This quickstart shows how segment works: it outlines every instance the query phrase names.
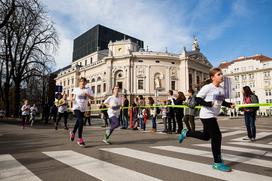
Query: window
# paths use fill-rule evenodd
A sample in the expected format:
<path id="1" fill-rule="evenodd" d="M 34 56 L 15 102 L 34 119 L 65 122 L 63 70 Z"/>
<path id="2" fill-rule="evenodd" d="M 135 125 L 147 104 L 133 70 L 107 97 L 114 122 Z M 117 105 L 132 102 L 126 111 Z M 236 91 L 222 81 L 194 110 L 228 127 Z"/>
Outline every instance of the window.
<path id="1" fill-rule="evenodd" d="M 249 85 L 250 89 L 251 88 L 255 87 L 255 83 L 254 82 L 250 82 Z"/>
<path id="2" fill-rule="evenodd" d="M 144 88 L 143 85 L 143 80 L 138 80 L 138 89 L 141 90 Z"/>
<path id="3" fill-rule="evenodd" d="M 246 75 L 242 75 L 242 80 L 246 80 Z"/>
<path id="4" fill-rule="evenodd" d="M 189 74 L 189 89 L 192 89 L 192 74 Z"/>
<path id="5" fill-rule="evenodd" d="M 97 85 L 97 92 L 98 94 L 101 93 L 101 85 Z"/>
<path id="6" fill-rule="evenodd" d="M 200 82 L 200 77 L 198 75 L 196 79 L 197 79 L 197 86 Z M 174 89 L 173 88 L 173 90 L 174 90 Z"/>
<path id="7" fill-rule="evenodd" d="M 266 71 L 268 72 L 264 72 L 264 77 L 270 77 L 270 71 Z"/>
<path id="8" fill-rule="evenodd" d="M 69 90 L 67 90 L 67 96 L 69 96 Z"/>
<path id="9" fill-rule="evenodd" d="M 67 83 L 68 86 L 70 81 L 70 80 L 68 78 Z"/>
<path id="10" fill-rule="evenodd" d="M 157 63 L 160 63 L 160 61 L 158 60 L 154 61 Z"/>
<path id="11" fill-rule="evenodd" d="M 103 83 L 103 92 L 106 92 L 106 83 Z"/>
<path id="12" fill-rule="evenodd" d="M 122 90 L 123 86 L 122 88 L 122 82 L 117 82 L 117 84 L 120 90 Z"/>
<path id="13" fill-rule="evenodd" d="M 271 96 L 272 94 L 271 89 L 267 89 L 266 91 L 265 89 L 265 95 L 267 96 Z"/>
<path id="14" fill-rule="evenodd" d="M 235 76 L 235 81 L 239 81 L 239 76 Z"/>
<path id="15" fill-rule="evenodd" d="M 240 92 L 236 92 L 235 97 L 238 98 L 240 97 Z"/>
<path id="16" fill-rule="evenodd" d="M 142 60 L 138 60 L 138 62 L 142 63 L 144 61 Z"/>
<path id="17" fill-rule="evenodd" d="M 63 81 L 63 86 L 65 86 L 65 81 Z"/>
<path id="18" fill-rule="evenodd" d="M 74 84 L 74 78 L 71 79 L 72 85 Z"/>
<path id="19" fill-rule="evenodd" d="M 175 64 L 175 62 L 170 62 L 173 64 Z"/>
<path id="20" fill-rule="evenodd" d="M 93 84 L 95 81 L 94 77 L 91 81 Z"/>
<path id="21" fill-rule="evenodd" d="M 176 90 L 175 85 L 175 81 L 171 81 L 171 90 Z"/>
<path id="22" fill-rule="evenodd" d="M 95 94 L 95 86 L 91 86 L 91 88 L 94 94 Z"/>
<path id="23" fill-rule="evenodd" d="M 240 84 L 238 84 L 240 83 L 236 84 L 235 88 L 238 89 L 240 89 Z"/>
<path id="24" fill-rule="evenodd" d="M 87 60 L 85 60 L 85 67 L 87 64 Z"/>
<path id="25" fill-rule="evenodd" d="M 249 74 L 249 79 L 254 79 L 254 74 Z"/>
<path id="26" fill-rule="evenodd" d="M 90 59 L 90 64 L 92 64 L 92 56 Z"/>

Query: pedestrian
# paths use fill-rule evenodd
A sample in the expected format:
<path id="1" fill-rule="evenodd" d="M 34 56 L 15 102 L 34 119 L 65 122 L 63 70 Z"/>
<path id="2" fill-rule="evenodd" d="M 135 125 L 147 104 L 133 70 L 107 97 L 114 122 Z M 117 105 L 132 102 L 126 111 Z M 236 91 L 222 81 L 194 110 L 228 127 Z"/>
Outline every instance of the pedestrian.
<path id="1" fill-rule="evenodd" d="M 247 130 L 247 134 L 248 138 L 244 138 L 244 140 L 248 140 L 255 141 L 256 137 L 256 123 L 255 125 L 256 119 L 256 113 L 259 108 L 260 107 L 247 107 L 243 109 L 244 113 L 244 117 L 245 123 Z M 242 91 L 243 93 L 243 103 L 246 104 L 255 104 L 259 103 L 258 97 L 252 92 L 249 86 L 244 86 Z"/>
<path id="2" fill-rule="evenodd" d="M 172 125 L 169 126 L 169 129 L 173 129 L 169 132 L 174 132 L 175 134 L 176 130 L 176 126 L 175 111 L 175 107 L 174 109 L 176 99 L 173 95 L 173 91 L 171 90 L 169 90 L 168 93 L 168 100 L 171 102 L 168 102 L 168 105 L 170 108 L 168 119 L 169 120 L 171 120 L 168 122 Z"/>
<path id="3" fill-rule="evenodd" d="M 148 105 L 150 106 L 149 111 L 150 115 L 149 119 L 150 118 L 152 122 L 152 128 L 151 132 L 156 132 L 157 130 L 157 125 L 156 121 L 157 113 L 157 107 L 156 107 L 154 99 L 152 97 L 148 97 Z"/>
<path id="4" fill-rule="evenodd" d="M 137 103 L 138 107 L 138 117 L 139 121 L 140 129 L 145 130 L 144 121 L 144 117 L 145 109 L 144 111 L 145 107 L 145 100 L 143 96 L 141 95 L 139 95 L 138 98 L 138 105 Z"/>
<path id="5" fill-rule="evenodd" d="M 31 125 L 32 127 L 35 121 L 35 118 L 38 111 L 38 109 L 36 105 L 34 103 L 32 107 L 30 107 L 30 119 Z"/>
<path id="6" fill-rule="evenodd" d="M 88 107 L 86 112 L 85 110 L 84 117 L 85 119 L 84 122 L 85 127 L 88 121 L 88 125 L 91 126 L 91 105 L 88 101 Z"/>
<path id="7" fill-rule="evenodd" d="M 56 123 L 58 111 L 57 105 L 56 107 L 55 103 L 53 103 L 53 104 L 50 108 L 50 120 L 53 119 L 54 123 Z"/>
<path id="8" fill-rule="evenodd" d="M 104 103 L 105 100 L 103 98 L 101 105 L 99 107 L 101 113 L 101 117 L 104 121 L 104 125 L 100 127 L 108 127 L 108 118 L 107 107 Z"/>
<path id="9" fill-rule="evenodd" d="M 111 126 L 110 128 L 106 130 L 106 132 L 104 136 L 103 142 L 107 143 L 105 144 L 110 144 L 109 140 L 111 135 L 116 128 L 119 127 L 119 123 L 120 109 L 122 105 L 121 98 L 119 95 L 119 88 L 117 84 L 113 89 L 113 95 L 108 97 L 104 102 L 104 103 L 108 108 L 108 112 L 107 110 L 109 117 Z"/>
<path id="10" fill-rule="evenodd" d="M 138 115 L 138 109 L 139 111 L 138 106 L 138 97 L 136 97 L 132 105 L 133 117 L 133 127 L 132 129 L 134 130 L 138 130 L 138 126 L 140 126 Z"/>
<path id="11" fill-rule="evenodd" d="M 167 134 L 172 134 L 173 130 L 172 132 L 172 125 L 173 121 L 172 123 L 174 116 L 174 108 L 172 107 L 173 105 L 172 106 L 172 101 L 168 99 L 167 102 L 167 109 L 166 113 L 167 117 Z"/>
<path id="12" fill-rule="evenodd" d="M 187 137 L 192 137 L 203 140 L 207 141 L 211 139 L 211 144 L 214 162 L 212 165 L 213 168 L 217 170 L 226 172 L 231 171 L 231 167 L 224 164 L 221 154 L 221 143 L 222 137 L 220 129 L 217 120 L 217 116 L 219 115 L 221 106 L 234 107 L 234 103 L 228 103 L 223 99 L 225 99 L 224 94 L 224 89 L 220 85 L 223 81 L 223 76 L 222 72 L 220 68 L 212 68 L 209 73 L 212 83 L 206 85 L 201 88 L 196 97 L 196 102 L 202 106 L 199 116 L 203 125 L 203 132 L 198 131 L 192 132 L 194 131 L 188 131 L 185 127 L 179 137 L 179 144 Z"/>
<path id="13" fill-rule="evenodd" d="M 163 119 L 164 129 L 165 130 L 161 131 L 166 133 L 168 129 L 167 126 L 167 102 L 165 99 L 163 102 L 163 105 L 161 109 L 162 119 Z"/>
<path id="14" fill-rule="evenodd" d="M 74 142 L 75 134 L 78 130 L 78 139 L 77 144 L 79 144 L 81 146 L 85 146 L 85 143 L 82 137 L 83 131 L 83 121 L 84 113 L 87 109 L 88 107 L 88 103 L 89 99 L 93 99 L 93 91 L 88 87 L 86 87 L 87 81 L 87 79 L 83 77 L 81 77 L 79 83 L 79 87 L 76 87 L 72 93 L 73 95 L 72 100 L 73 110 L 75 115 L 77 119 L 73 129 L 70 133 L 70 140 Z"/>
<path id="15" fill-rule="evenodd" d="M 22 129 L 25 129 L 25 124 L 29 121 L 30 109 L 30 105 L 28 104 L 28 100 L 26 99 L 25 98 L 23 106 L 21 108 L 22 114 L 21 112 L 22 116 L 22 121 L 21 123 Z"/>
<path id="16" fill-rule="evenodd" d="M 60 93 L 58 96 L 58 98 L 55 102 L 56 107 L 57 105 L 58 111 L 58 116 L 57 120 L 55 124 L 55 128 L 57 131 L 59 122 L 63 116 L 64 120 L 64 129 L 68 130 L 69 129 L 67 124 L 68 116 L 68 103 L 66 94 L 61 95 Z"/>
<path id="17" fill-rule="evenodd" d="M 194 122 L 195 114 L 195 108 L 194 108 L 196 105 L 195 97 L 196 95 L 195 96 L 194 91 L 193 89 L 189 89 L 188 91 L 188 95 L 189 95 L 187 100 L 184 104 L 189 107 L 187 108 L 185 108 L 184 111 L 184 122 L 188 130 L 189 131 L 190 131 L 194 132 L 195 130 L 195 120 Z"/>
<path id="18" fill-rule="evenodd" d="M 180 134 L 183 128 L 183 124 L 182 120 L 184 116 L 184 108 L 178 107 L 177 107 L 173 110 L 175 110 L 175 114 L 177 123 L 178 125 L 178 129 L 176 133 L 179 134 Z M 184 93 L 179 91 L 178 94 L 178 95 L 175 101 L 175 105 L 182 106 L 184 101 L 186 100 Z"/>
<path id="19" fill-rule="evenodd" d="M 128 116 L 129 102 L 127 98 L 127 97 L 126 93 L 123 97 L 124 98 L 123 101 L 123 107 L 122 105 L 123 111 L 122 110 L 123 115 L 122 113 L 123 118 L 122 120 L 123 124 L 121 129 L 127 129 L 128 127 Z"/>

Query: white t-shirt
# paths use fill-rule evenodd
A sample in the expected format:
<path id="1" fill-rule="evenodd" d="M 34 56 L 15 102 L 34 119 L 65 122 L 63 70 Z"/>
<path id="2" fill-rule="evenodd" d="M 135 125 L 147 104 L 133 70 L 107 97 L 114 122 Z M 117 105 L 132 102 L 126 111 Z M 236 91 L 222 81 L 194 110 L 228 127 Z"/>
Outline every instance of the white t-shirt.
<path id="1" fill-rule="evenodd" d="M 22 115 L 29 115 L 30 113 L 30 105 L 23 105 L 21 109 L 22 113 Z"/>
<path id="2" fill-rule="evenodd" d="M 222 103 L 225 98 L 224 94 L 224 90 L 221 86 L 217 87 L 213 84 L 211 83 L 202 87 L 200 91 L 198 93 L 196 97 L 200 97 L 204 99 L 207 102 L 213 102 L 213 107 L 210 107 L 202 106 L 200 112 L 199 117 L 204 119 L 213 118 L 217 117 L 220 112 L 220 110 Z"/>
<path id="3" fill-rule="evenodd" d="M 117 97 L 113 96 L 109 96 L 104 102 L 104 104 L 107 104 L 111 106 L 115 106 L 117 107 L 116 109 L 108 108 L 107 114 L 108 112 L 109 118 L 110 118 L 114 116 L 116 116 L 118 118 L 120 114 L 120 107 L 122 104 L 121 98 L 119 96 Z"/>
<path id="4" fill-rule="evenodd" d="M 32 106 L 30 109 L 30 111 L 32 115 L 37 115 L 35 114 L 39 111 L 38 110 L 36 106 Z"/>
<path id="5" fill-rule="evenodd" d="M 73 106 L 73 110 L 81 110 L 79 111 L 84 112 L 88 110 L 88 102 L 89 98 L 86 96 L 85 95 L 86 93 L 90 95 L 91 96 L 93 96 L 93 94 L 92 90 L 88 87 L 82 89 L 78 87 L 74 89 L 72 93 L 73 94 L 75 95 L 75 100 Z"/>
<path id="6" fill-rule="evenodd" d="M 67 107 L 68 101 L 63 99 L 57 100 L 58 102 L 56 103 L 60 104 L 58 107 L 58 111 L 59 113 L 63 113 L 67 111 Z"/>

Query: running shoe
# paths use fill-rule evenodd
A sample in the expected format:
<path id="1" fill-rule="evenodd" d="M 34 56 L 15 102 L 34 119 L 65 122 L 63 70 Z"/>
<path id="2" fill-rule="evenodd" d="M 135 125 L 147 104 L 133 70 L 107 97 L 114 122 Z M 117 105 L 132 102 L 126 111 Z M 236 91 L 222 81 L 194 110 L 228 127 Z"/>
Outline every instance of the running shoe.
<path id="1" fill-rule="evenodd" d="M 75 135 L 71 130 L 69 134 L 70 136 L 70 141 L 74 141 Z"/>
<path id="2" fill-rule="evenodd" d="M 106 134 L 105 133 L 103 140 L 102 141 L 107 144 L 110 144 L 108 135 Z"/>
<path id="3" fill-rule="evenodd" d="M 226 165 L 222 162 L 223 163 L 213 163 L 212 166 L 213 169 L 225 172 L 230 172 L 231 171 L 231 167 Z"/>
<path id="4" fill-rule="evenodd" d="M 183 141 L 186 137 L 186 135 L 188 131 L 186 128 L 184 128 L 178 138 L 179 143 L 182 143 Z"/>
<path id="5" fill-rule="evenodd" d="M 83 138 L 80 138 L 77 142 L 78 145 L 81 146 L 85 146 L 85 142 L 84 142 Z"/>
<path id="6" fill-rule="evenodd" d="M 246 137 L 244 137 L 243 140 L 250 140 L 250 138 Z"/>

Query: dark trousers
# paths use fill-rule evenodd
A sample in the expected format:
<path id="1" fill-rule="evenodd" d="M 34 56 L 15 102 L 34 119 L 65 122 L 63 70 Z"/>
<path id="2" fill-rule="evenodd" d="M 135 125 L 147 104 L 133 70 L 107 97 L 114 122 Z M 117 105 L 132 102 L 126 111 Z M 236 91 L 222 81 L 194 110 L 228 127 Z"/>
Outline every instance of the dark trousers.
<path id="1" fill-rule="evenodd" d="M 245 124 L 246 124 L 247 132 L 249 138 L 256 138 L 256 124 L 255 126 L 256 118 L 256 112 L 254 111 L 252 112 L 244 112 Z"/>
<path id="2" fill-rule="evenodd" d="M 87 120 L 90 127 L 91 125 L 91 117 L 85 117 L 84 126 L 85 124 L 86 126 Z"/>
<path id="3" fill-rule="evenodd" d="M 180 113 L 176 113 L 176 119 L 178 126 L 178 128 L 177 133 L 180 134 L 183 128 L 183 124 L 182 120 L 184 116 L 184 115 Z"/>
<path id="4" fill-rule="evenodd" d="M 22 115 L 22 120 L 21 124 L 24 128 L 25 126 L 25 125 L 29 120 L 29 115 Z"/>
<path id="5" fill-rule="evenodd" d="M 68 112 L 66 111 L 63 113 L 58 113 L 58 118 L 56 122 L 56 126 L 58 126 L 58 124 L 62 117 L 64 118 L 64 124 L 66 128 L 67 126 Z"/>
<path id="6" fill-rule="evenodd" d="M 111 126 L 109 130 L 109 134 L 107 135 L 108 139 L 110 136 L 117 127 L 119 127 L 120 123 L 119 122 L 119 118 L 118 118 L 115 116 L 114 116 L 110 118 L 109 117 Z"/>
<path id="7" fill-rule="evenodd" d="M 74 110 L 74 112 L 76 116 L 77 120 L 73 130 L 72 132 L 75 134 L 78 129 L 78 138 L 82 138 L 83 126 L 84 120 L 83 122 L 84 112 L 82 112 L 79 110 Z"/>
<path id="8" fill-rule="evenodd" d="M 201 121 L 203 125 L 203 132 L 198 131 L 192 132 L 194 131 L 188 131 L 186 136 L 195 138 L 207 141 L 211 139 L 211 143 L 212 151 L 215 163 L 220 163 L 222 162 L 221 155 L 221 143 L 222 137 L 220 129 L 216 118 L 210 118 L 208 119 L 201 119 Z"/>
<path id="9" fill-rule="evenodd" d="M 123 113 L 123 123 L 122 127 L 124 128 L 128 128 L 128 110 L 124 110 Z"/>
<path id="10" fill-rule="evenodd" d="M 195 127 L 194 116 L 192 115 L 185 115 L 184 118 L 184 122 L 186 126 L 189 131 L 195 131 Z"/>

